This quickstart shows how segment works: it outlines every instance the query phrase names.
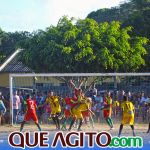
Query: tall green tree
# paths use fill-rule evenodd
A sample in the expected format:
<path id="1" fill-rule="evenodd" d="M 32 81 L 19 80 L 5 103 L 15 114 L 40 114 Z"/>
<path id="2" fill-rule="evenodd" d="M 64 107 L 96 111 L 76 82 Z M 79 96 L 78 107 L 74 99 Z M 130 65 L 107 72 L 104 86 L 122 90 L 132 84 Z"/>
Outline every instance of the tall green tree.
<path id="1" fill-rule="evenodd" d="M 122 28 L 120 23 L 115 21 L 110 23 L 105 22 L 100 24 L 93 19 L 77 20 L 75 24 L 73 18 L 69 19 L 66 17 L 61 18 L 56 27 L 51 26 L 45 31 L 38 31 L 27 43 L 24 48 L 26 49 L 23 54 L 22 58 L 25 64 L 32 67 L 32 69 L 38 72 L 98 72 L 130 71 L 135 71 L 140 68 L 140 66 L 145 64 L 143 57 L 146 53 L 146 49 L 144 47 L 148 41 L 146 38 L 141 37 L 131 36 L 132 28 L 130 27 Z"/>

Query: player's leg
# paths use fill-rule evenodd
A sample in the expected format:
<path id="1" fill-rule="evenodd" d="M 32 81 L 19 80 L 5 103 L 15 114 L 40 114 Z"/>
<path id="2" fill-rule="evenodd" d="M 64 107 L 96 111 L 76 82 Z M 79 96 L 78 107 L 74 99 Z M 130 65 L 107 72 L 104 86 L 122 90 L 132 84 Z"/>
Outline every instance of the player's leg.
<path id="1" fill-rule="evenodd" d="M 39 124 L 37 115 L 36 115 L 34 112 L 31 116 L 32 119 L 38 128 L 40 132 L 41 130 L 41 128 Z"/>
<path id="2" fill-rule="evenodd" d="M 13 109 L 13 123 L 16 124 L 17 113 L 17 109 Z"/>
<path id="3" fill-rule="evenodd" d="M 129 118 L 129 123 L 131 127 L 133 134 L 133 136 L 135 136 L 134 125 L 134 115 L 131 115 Z"/>
<path id="4" fill-rule="evenodd" d="M 118 137 L 120 137 L 123 129 L 123 125 L 126 124 L 126 123 L 128 119 L 127 120 L 126 116 L 123 115 L 122 121 L 119 129 Z"/>
<path id="5" fill-rule="evenodd" d="M 109 127 L 111 128 L 111 123 L 109 119 L 109 111 L 108 110 L 104 110 L 103 113 L 105 119 Z"/>
<path id="6" fill-rule="evenodd" d="M 150 121 L 149 123 L 147 133 L 149 133 L 150 131 Z"/>
<path id="7" fill-rule="evenodd" d="M 111 117 L 108 117 L 107 119 L 112 130 L 113 126 L 113 122 Z"/>
<path id="8" fill-rule="evenodd" d="M 135 136 L 134 125 L 130 125 L 133 133 L 133 136 Z"/>
<path id="9" fill-rule="evenodd" d="M 63 123 L 61 129 L 62 130 L 66 130 L 66 126 L 68 118 L 63 118 Z"/>
<path id="10" fill-rule="evenodd" d="M 76 109 L 77 108 L 73 108 L 71 111 L 71 118 L 72 116 L 70 124 L 68 131 L 69 131 L 73 128 L 72 127 L 74 124 L 77 118 L 78 112 Z"/>
<path id="11" fill-rule="evenodd" d="M 94 122 L 92 114 L 90 112 L 89 117 L 89 121 L 93 129 L 94 129 Z"/>
<path id="12" fill-rule="evenodd" d="M 21 124 L 20 129 L 20 131 L 21 133 L 26 122 L 25 119 Z"/>
<path id="13" fill-rule="evenodd" d="M 31 116 L 29 112 L 27 112 L 24 117 L 24 119 L 22 123 L 21 124 L 20 128 L 20 132 L 22 132 L 24 126 L 27 120 L 28 122 L 31 118 Z"/>
<path id="14" fill-rule="evenodd" d="M 57 129 L 60 130 L 60 126 L 59 117 L 58 119 L 59 115 L 60 114 L 56 114 L 55 118 L 57 126 Z"/>
<path id="15" fill-rule="evenodd" d="M 119 136 L 120 138 L 123 128 L 123 124 L 121 124 L 119 130 L 118 138 Z"/>
<path id="16" fill-rule="evenodd" d="M 105 119 L 109 127 L 112 128 L 111 123 L 109 119 L 109 117 L 106 117 Z"/>
<path id="17" fill-rule="evenodd" d="M 2 112 L 0 110 L 0 126 L 2 122 L 1 123 L 2 117 Z"/>
<path id="18" fill-rule="evenodd" d="M 77 119 L 73 117 L 71 121 L 70 126 L 68 130 L 69 132 L 72 128 L 72 127 L 76 120 Z"/>
<path id="19" fill-rule="evenodd" d="M 51 117 L 56 127 L 57 130 L 57 123 L 55 115 L 51 115 L 53 116 Z"/>
<path id="20" fill-rule="evenodd" d="M 36 126 L 38 127 L 39 131 L 41 131 L 41 128 L 38 122 L 39 121 L 35 121 Z"/>
<path id="21" fill-rule="evenodd" d="M 83 121 L 81 117 L 79 120 L 78 132 L 79 131 L 81 131 L 82 121 Z"/>
<path id="22" fill-rule="evenodd" d="M 76 117 L 79 121 L 78 129 L 76 130 L 81 131 L 82 122 L 83 120 L 83 116 L 81 111 L 82 109 L 81 104 L 76 110 Z"/>

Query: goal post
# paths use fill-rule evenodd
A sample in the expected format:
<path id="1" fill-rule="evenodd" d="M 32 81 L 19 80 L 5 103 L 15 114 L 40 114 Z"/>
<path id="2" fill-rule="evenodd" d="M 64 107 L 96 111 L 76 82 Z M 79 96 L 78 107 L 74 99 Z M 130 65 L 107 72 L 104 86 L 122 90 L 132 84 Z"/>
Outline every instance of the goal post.
<path id="1" fill-rule="evenodd" d="M 35 92 L 35 93 L 47 91 L 52 90 L 54 91 L 56 95 L 63 96 L 67 95 L 71 96 L 72 92 L 71 88 L 69 85 L 69 80 L 73 80 L 76 86 L 78 86 L 80 82 L 80 80 L 83 80 L 82 90 L 89 96 L 91 94 L 90 91 L 95 88 L 98 92 L 103 93 L 103 92 L 108 90 L 112 92 L 120 91 L 121 90 L 133 92 L 140 92 L 144 91 L 146 94 L 150 93 L 150 73 L 27 73 L 23 74 L 19 73 L 21 74 L 10 74 L 9 76 L 10 98 L 10 105 L 11 103 L 10 113 L 12 125 L 14 124 L 13 119 L 14 114 L 13 113 L 13 95 L 14 91 L 23 91 L 27 93 Z"/>

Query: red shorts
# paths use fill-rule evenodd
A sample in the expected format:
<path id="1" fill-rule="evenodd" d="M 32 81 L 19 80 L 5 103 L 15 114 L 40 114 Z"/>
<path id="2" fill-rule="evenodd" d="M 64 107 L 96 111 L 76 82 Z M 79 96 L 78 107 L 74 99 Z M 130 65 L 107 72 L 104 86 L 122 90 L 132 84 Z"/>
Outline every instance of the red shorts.
<path id="1" fill-rule="evenodd" d="M 103 113 L 104 118 L 108 118 L 110 113 L 110 110 L 104 110 Z"/>
<path id="2" fill-rule="evenodd" d="M 35 112 L 27 112 L 25 115 L 24 120 L 27 121 L 31 120 L 31 119 L 35 122 L 39 121 L 38 120 L 37 116 Z"/>
<path id="3" fill-rule="evenodd" d="M 83 117 L 89 117 L 90 116 L 90 112 L 87 110 L 88 111 L 83 111 L 82 113 Z"/>
<path id="4" fill-rule="evenodd" d="M 69 118 L 71 115 L 71 114 L 70 110 L 64 109 L 64 112 L 65 118 Z"/>

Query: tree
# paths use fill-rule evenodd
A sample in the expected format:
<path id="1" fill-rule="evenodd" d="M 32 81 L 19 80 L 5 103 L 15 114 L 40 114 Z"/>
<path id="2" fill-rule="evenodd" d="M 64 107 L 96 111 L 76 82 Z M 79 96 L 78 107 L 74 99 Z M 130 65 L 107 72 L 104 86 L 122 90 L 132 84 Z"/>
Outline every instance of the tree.
<path id="1" fill-rule="evenodd" d="M 146 49 L 143 47 L 148 41 L 147 39 L 142 37 L 130 36 L 129 32 L 133 32 L 131 27 L 122 28 L 120 23 L 114 21 L 110 23 L 105 22 L 100 24 L 93 19 L 77 20 L 75 24 L 73 18 L 69 19 L 66 17 L 61 18 L 56 27 L 51 26 L 45 31 L 39 31 L 32 36 L 31 40 L 30 38 L 24 47 L 26 50 L 24 51 L 22 59 L 26 65 L 31 66 L 34 71 L 39 72 L 98 72 L 131 71 L 135 71 L 140 68 L 140 66 L 145 64 L 143 57 L 146 53 Z"/>
<path id="2" fill-rule="evenodd" d="M 30 33 L 28 32 L 17 32 L 13 33 L 9 32 L 10 33 L 5 32 L 0 29 L 0 62 L 3 62 L 6 57 L 7 57 L 13 53 L 16 49 L 20 47 L 21 43 L 23 45 L 24 42 L 25 44 L 25 40 L 30 36 Z"/>
<path id="3" fill-rule="evenodd" d="M 132 26 L 132 36 L 146 37 L 146 38 L 150 39 L 150 0 L 128 0 L 121 4 L 119 5 L 121 6 L 111 8 L 109 9 L 100 9 L 95 12 L 92 12 L 86 17 L 91 18 L 99 22 L 100 23 L 114 21 L 119 21 L 122 23 L 122 27 L 125 28 L 129 26 Z M 150 57 L 150 48 L 148 44 L 146 47 L 148 55 L 146 55 L 145 54 L 144 59 L 146 63 L 145 67 L 141 68 L 141 71 L 150 71 L 149 67 L 150 63 L 149 61 Z"/>

